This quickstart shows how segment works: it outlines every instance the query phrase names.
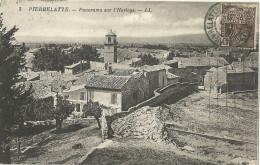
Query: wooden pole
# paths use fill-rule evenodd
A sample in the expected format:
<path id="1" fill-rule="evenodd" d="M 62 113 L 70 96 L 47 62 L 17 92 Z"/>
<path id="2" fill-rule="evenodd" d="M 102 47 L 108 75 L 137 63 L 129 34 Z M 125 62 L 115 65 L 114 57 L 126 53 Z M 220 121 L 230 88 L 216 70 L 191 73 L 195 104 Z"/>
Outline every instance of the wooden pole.
<path id="1" fill-rule="evenodd" d="M 18 156 L 18 160 L 20 160 L 20 139 L 18 134 L 17 141 L 17 150 Z"/>

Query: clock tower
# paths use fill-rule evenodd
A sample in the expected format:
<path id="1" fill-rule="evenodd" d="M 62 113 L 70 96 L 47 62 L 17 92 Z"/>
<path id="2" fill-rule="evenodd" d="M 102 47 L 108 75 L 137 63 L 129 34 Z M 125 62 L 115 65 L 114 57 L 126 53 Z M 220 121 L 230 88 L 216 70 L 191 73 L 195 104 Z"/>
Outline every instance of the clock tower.
<path id="1" fill-rule="evenodd" d="M 117 43 L 116 36 L 117 36 L 114 32 L 113 33 L 111 29 L 110 31 L 106 36 L 106 40 L 104 46 L 105 51 L 104 52 L 104 62 L 107 63 L 117 63 Z"/>

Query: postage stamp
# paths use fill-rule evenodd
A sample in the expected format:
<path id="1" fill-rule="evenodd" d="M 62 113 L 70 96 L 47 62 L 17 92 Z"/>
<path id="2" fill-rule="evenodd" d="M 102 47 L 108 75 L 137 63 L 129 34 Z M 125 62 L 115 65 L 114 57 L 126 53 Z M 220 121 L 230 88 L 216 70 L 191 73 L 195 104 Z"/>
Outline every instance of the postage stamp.
<path id="1" fill-rule="evenodd" d="M 206 15 L 204 25 L 205 30 L 207 35 L 211 42 L 221 47 L 241 48 L 244 49 L 255 49 L 257 41 L 257 26 L 258 28 L 257 18 L 258 4 L 238 3 L 217 3 L 211 7 Z"/>
<path id="2" fill-rule="evenodd" d="M 221 43 L 220 41 L 221 46 L 235 47 L 244 48 L 251 48 L 251 49 L 255 48 L 256 44 L 256 35 L 257 15 L 256 17 L 257 11 L 257 4 L 233 4 L 227 3 L 229 4 L 222 4 L 222 9 L 221 30 Z"/>

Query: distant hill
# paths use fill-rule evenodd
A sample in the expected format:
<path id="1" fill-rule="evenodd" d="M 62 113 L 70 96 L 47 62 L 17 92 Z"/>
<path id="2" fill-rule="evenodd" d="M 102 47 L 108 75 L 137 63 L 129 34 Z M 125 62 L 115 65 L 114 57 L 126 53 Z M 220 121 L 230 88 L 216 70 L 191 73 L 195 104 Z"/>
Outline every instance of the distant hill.
<path id="1" fill-rule="evenodd" d="M 118 42 L 123 43 L 158 43 L 193 43 L 200 44 L 198 43 L 206 44 L 210 44 L 210 42 L 206 35 L 204 34 L 194 34 L 190 35 L 180 35 L 176 36 L 160 37 L 124 37 L 120 37 L 118 38 Z"/>
<path id="2" fill-rule="evenodd" d="M 128 43 L 129 44 L 134 43 L 138 44 L 145 43 L 155 44 L 164 43 L 185 43 L 206 44 L 210 44 L 210 42 L 205 34 L 193 34 L 189 35 L 170 36 L 164 37 L 120 37 L 119 35 L 118 40 L 119 44 L 124 44 Z M 45 42 L 46 43 L 50 42 L 57 43 L 82 43 L 97 44 L 101 44 L 105 41 L 105 37 L 82 37 L 78 38 L 74 37 L 71 38 L 67 37 L 16 37 L 17 41 L 20 42 L 37 42 L 41 43 Z"/>

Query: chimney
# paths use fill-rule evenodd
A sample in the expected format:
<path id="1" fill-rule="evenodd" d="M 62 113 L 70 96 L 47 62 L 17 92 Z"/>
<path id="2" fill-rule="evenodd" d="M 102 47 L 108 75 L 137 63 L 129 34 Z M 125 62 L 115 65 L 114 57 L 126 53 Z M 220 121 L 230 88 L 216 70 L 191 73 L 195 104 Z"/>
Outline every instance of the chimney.
<path id="1" fill-rule="evenodd" d="M 111 64 L 108 68 L 108 74 L 112 74 L 113 73 L 112 69 L 112 65 Z"/>
<path id="2" fill-rule="evenodd" d="M 63 89 L 63 87 L 61 85 L 58 90 L 58 92 L 61 96 L 62 95 Z"/>
<path id="3" fill-rule="evenodd" d="M 105 70 L 108 70 L 108 63 L 105 63 Z"/>

